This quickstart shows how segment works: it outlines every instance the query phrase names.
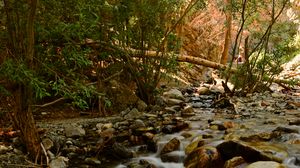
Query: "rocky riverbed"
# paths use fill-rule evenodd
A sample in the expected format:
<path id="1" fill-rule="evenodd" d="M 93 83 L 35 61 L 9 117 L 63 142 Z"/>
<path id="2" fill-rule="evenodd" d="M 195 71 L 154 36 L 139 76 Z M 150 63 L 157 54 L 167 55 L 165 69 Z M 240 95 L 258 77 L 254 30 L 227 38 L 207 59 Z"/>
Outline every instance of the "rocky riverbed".
<path id="1" fill-rule="evenodd" d="M 285 90 L 275 85 L 272 88 L 273 92 L 256 93 L 241 97 L 222 98 L 223 89 L 219 82 L 215 85 L 204 83 L 196 87 L 174 88 L 166 90 L 157 100 L 157 106 L 148 106 L 140 100 L 135 108 L 129 108 L 112 117 L 92 118 L 80 118 L 37 122 L 38 128 L 42 140 L 43 154 L 47 159 L 43 166 L 53 168 L 77 167 L 84 168 L 92 167 L 141 168 L 195 168 L 280 168 L 284 167 L 291 168 L 300 167 L 300 91 L 298 86 L 291 90 Z M 0 167 L 6 168 L 27 167 L 42 167 L 28 161 L 28 160 L 16 132 L 12 130 L 0 130 Z M 288 64 L 280 77 L 284 79 L 291 76 L 299 79 L 299 63 L 300 55 L 293 62 Z"/>
<path id="2" fill-rule="evenodd" d="M 40 131 L 45 155 L 47 156 L 48 164 L 51 168 L 76 167 L 128 167 L 133 168 L 150 167 L 154 168 L 163 167 L 168 168 L 179 167 L 209 167 L 213 168 L 224 167 L 228 168 L 241 167 L 251 168 L 256 167 L 263 168 L 267 164 L 269 168 L 286 167 L 300 167 L 300 105 L 300 89 L 287 92 L 270 92 L 250 94 L 245 97 L 219 98 L 223 88 L 217 85 L 202 84 L 198 87 L 190 87 L 182 89 L 171 89 L 163 94 L 158 101 L 159 106 L 148 107 L 142 103 L 136 108 L 127 109 L 112 117 L 87 119 L 74 119 L 37 123 Z M 0 144 L 0 167 L 11 167 L 34 166 L 27 161 L 18 137 L 4 139 Z"/>

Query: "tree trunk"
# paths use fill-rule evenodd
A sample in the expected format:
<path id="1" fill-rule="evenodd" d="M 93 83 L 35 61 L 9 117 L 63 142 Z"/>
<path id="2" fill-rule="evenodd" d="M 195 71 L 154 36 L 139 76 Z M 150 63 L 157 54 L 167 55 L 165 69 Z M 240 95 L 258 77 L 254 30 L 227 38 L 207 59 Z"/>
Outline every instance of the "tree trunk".
<path id="1" fill-rule="evenodd" d="M 37 0 L 30 0 L 26 1 L 20 0 L 4 0 L 4 5 L 7 18 L 7 28 L 9 36 L 8 45 L 10 52 L 10 58 L 14 60 L 18 64 L 24 64 L 29 70 L 33 70 L 34 44 L 34 25 L 35 15 L 37 4 Z M 30 79 L 26 79 L 27 75 L 22 79 L 17 81 L 13 81 L 14 85 L 16 85 L 17 89 L 12 91 L 15 101 L 15 107 L 12 116 L 13 122 L 15 129 L 20 130 L 20 137 L 23 143 L 25 144 L 27 151 L 32 159 L 38 159 L 40 155 L 40 139 L 36 128 L 31 106 L 32 105 L 33 97 L 32 87 L 30 85 Z"/>
<path id="2" fill-rule="evenodd" d="M 225 4 L 226 10 L 225 8 L 226 21 L 225 28 L 226 26 L 225 37 L 223 53 L 222 54 L 220 63 L 225 65 L 227 63 L 228 59 L 229 51 L 231 43 L 231 35 L 232 19 L 231 4 L 230 0 L 225 0 Z"/>

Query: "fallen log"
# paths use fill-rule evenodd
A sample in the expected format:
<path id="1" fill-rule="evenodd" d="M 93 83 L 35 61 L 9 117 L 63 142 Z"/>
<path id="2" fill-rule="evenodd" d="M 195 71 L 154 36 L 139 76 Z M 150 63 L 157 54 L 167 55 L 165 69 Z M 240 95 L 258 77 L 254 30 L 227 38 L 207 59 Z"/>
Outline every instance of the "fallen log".
<path id="1" fill-rule="evenodd" d="M 211 61 L 198 57 L 187 55 L 173 54 L 178 62 L 185 62 L 203 66 L 215 69 L 224 70 L 225 70 L 229 67 L 228 66 L 218 63 Z M 156 51 L 145 51 L 145 55 L 146 57 L 150 57 L 156 59 L 166 59 L 166 57 L 164 57 L 163 53 L 158 53 L 158 55 Z M 287 80 L 279 79 L 275 78 L 271 80 L 281 86 L 284 84 L 285 85 L 291 85 L 291 81 Z M 134 57 L 145 57 L 139 53 L 141 53 L 139 50 L 131 49 L 130 50 Z M 229 71 L 233 73 L 237 72 L 237 69 L 233 67 Z M 270 78 L 268 77 L 263 80 L 267 81 L 271 79 Z M 300 86 L 300 84 L 299 82 L 294 85 Z"/>

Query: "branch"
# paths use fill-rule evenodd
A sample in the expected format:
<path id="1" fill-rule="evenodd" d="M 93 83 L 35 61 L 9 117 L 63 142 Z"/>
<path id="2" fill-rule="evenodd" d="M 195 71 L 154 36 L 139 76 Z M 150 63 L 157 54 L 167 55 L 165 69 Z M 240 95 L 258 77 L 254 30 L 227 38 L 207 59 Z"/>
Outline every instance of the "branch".
<path id="1" fill-rule="evenodd" d="M 44 105 L 31 105 L 34 107 L 38 107 L 43 108 L 54 104 L 63 100 L 65 100 L 65 98 L 63 97 L 60 98 L 55 100 L 51 102 L 43 104 Z"/>

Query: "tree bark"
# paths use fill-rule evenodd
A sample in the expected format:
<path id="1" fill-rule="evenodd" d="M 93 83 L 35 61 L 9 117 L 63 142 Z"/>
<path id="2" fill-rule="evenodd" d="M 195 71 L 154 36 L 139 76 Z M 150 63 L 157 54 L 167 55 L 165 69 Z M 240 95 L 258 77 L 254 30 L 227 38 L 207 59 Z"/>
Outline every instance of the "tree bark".
<path id="1" fill-rule="evenodd" d="M 225 33 L 225 37 L 223 53 L 222 54 L 220 63 L 224 65 L 227 63 L 228 59 L 229 51 L 231 43 L 231 35 L 232 19 L 231 4 L 230 0 L 225 0 L 225 4 L 226 10 L 225 8 L 226 22 L 225 26 L 226 28 Z"/>

